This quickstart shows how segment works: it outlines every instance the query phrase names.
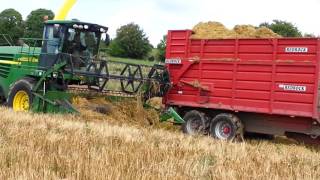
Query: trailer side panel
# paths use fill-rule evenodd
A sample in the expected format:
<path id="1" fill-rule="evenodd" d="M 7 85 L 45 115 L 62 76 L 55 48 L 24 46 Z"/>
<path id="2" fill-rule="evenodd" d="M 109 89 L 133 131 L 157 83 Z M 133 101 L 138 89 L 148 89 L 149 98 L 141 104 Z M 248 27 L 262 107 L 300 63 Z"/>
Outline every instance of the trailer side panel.
<path id="1" fill-rule="evenodd" d="M 220 40 L 190 39 L 192 31 L 188 30 L 182 31 L 169 31 L 167 46 L 167 63 L 171 76 L 173 87 L 165 98 L 165 103 L 169 105 L 222 109 L 236 111 L 240 111 L 283 115 L 318 118 L 318 96 L 319 64 L 320 60 L 319 53 L 319 39 L 314 38 L 252 39 L 224 39 Z"/>

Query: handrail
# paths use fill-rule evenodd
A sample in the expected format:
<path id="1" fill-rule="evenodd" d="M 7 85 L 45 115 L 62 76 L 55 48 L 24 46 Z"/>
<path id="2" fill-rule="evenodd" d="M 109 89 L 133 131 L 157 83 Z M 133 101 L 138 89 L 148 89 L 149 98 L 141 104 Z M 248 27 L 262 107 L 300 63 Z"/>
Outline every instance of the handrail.
<path id="1" fill-rule="evenodd" d="M 47 41 L 53 41 L 53 40 L 38 38 L 19 38 L 21 39 L 23 44 L 21 45 L 20 52 L 21 55 L 27 55 L 28 57 L 28 61 L 32 60 L 35 56 L 40 56 L 41 54 L 41 50 L 40 52 L 36 52 L 36 49 L 42 47 L 43 42 Z"/>
<path id="2" fill-rule="evenodd" d="M 13 46 L 13 44 L 14 44 L 12 39 L 10 35 L 8 34 L 0 34 L 0 37 L 4 39 L 3 40 L 7 41 L 5 42 L 7 43 L 3 45 L 6 45 Z M 1 43 L 0 46 L 2 45 Z"/>

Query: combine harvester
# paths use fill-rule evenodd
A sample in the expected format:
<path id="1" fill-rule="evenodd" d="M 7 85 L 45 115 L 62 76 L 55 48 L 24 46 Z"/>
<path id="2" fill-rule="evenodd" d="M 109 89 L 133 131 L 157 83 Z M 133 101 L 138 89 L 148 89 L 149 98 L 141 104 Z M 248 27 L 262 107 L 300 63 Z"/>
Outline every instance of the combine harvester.
<path id="1" fill-rule="evenodd" d="M 5 42 L 0 48 L 0 102 L 10 107 L 15 111 L 27 111 L 51 113 L 61 113 L 65 112 L 69 113 L 78 112 L 72 105 L 72 98 L 74 94 L 85 93 L 92 93 L 109 96 L 121 96 L 132 97 L 137 93 L 141 94 L 144 101 L 156 96 L 163 96 L 170 87 L 169 75 L 164 65 L 155 65 L 151 67 L 133 64 L 108 61 L 99 57 L 99 48 L 101 37 L 107 33 L 108 28 L 99 25 L 77 21 L 70 21 L 64 20 L 71 7 L 75 4 L 76 0 L 67 0 L 53 21 L 49 21 L 45 22 L 43 39 L 20 39 L 25 43 L 21 46 L 13 46 L 8 36 L 4 35 L 0 37 Z M 107 86 L 110 81 L 117 81 L 121 84 L 120 91 L 107 90 Z M 165 114 L 164 118 L 171 118 L 171 113 L 176 119 L 181 120 L 171 107 Z M 119 71 L 116 72 L 109 66 L 116 66 Z M 144 71 L 149 69 L 149 73 Z"/>
<path id="2" fill-rule="evenodd" d="M 113 62 L 105 60 L 99 58 L 99 47 L 102 35 L 107 33 L 108 28 L 99 25 L 77 21 L 73 21 L 63 20 L 76 0 L 67 1 L 54 20 L 45 22 L 44 33 L 43 39 L 21 39 L 25 44 L 21 46 L 4 46 L 0 47 L 0 100 L 15 111 L 29 111 L 50 113 L 73 112 L 78 112 L 71 104 L 72 97 L 74 93 L 88 93 L 94 92 L 107 95 L 118 95 L 131 96 L 138 92 L 142 94 L 145 101 L 155 96 L 163 96 L 169 88 L 170 84 L 168 73 L 163 65 L 155 65 L 151 67 L 127 63 Z M 121 85 L 121 91 L 112 91 L 105 89 L 109 81 L 119 81 Z M 112 73 L 108 67 L 115 64 L 120 64 L 122 68 L 119 72 Z M 149 69 L 148 73 L 143 72 L 142 69 Z"/>
<path id="3" fill-rule="evenodd" d="M 60 111 L 72 112 L 76 110 L 69 104 L 72 95 L 66 91 L 79 92 L 97 92 L 101 94 L 127 94 L 131 95 L 144 88 L 143 98 L 147 99 L 154 95 L 163 95 L 168 87 L 168 73 L 163 65 L 155 65 L 149 68 L 151 72 L 145 73 L 141 72 L 144 66 L 127 63 L 113 62 L 105 60 L 99 59 L 98 54 L 101 35 L 107 32 L 108 28 L 94 24 L 87 23 L 76 21 L 60 21 L 54 20 L 45 22 L 44 35 L 44 39 L 20 39 L 33 46 L 6 46 L 0 47 L 0 93 L 2 102 L 6 101 L 8 106 L 13 108 L 16 111 L 27 111 L 31 109 L 37 112 L 62 112 Z M 110 80 L 118 80 L 121 84 L 121 92 L 114 92 L 109 91 L 105 88 Z M 119 63 L 124 68 L 117 73 L 112 74 L 108 66 Z M 161 87 L 158 92 L 151 92 L 152 86 Z M 42 47 L 37 47 L 37 45 L 42 45 Z"/>
<path id="4" fill-rule="evenodd" d="M 192 39 L 192 30 L 169 31 L 167 42 L 166 66 L 154 65 L 147 74 L 142 72 L 143 65 L 119 63 L 125 67 L 115 74 L 110 73 L 109 64 L 120 62 L 111 62 L 99 58 L 99 45 L 101 36 L 107 32 L 108 28 L 95 24 L 63 20 L 76 0 L 68 1 L 55 20 L 45 22 L 44 39 L 24 39 L 25 42 L 32 42 L 34 46 L 10 46 L 0 47 L 0 101 L 16 111 L 28 111 L 52 113 L 78 112 L 71 104 L 71 100 L 74 93 L 82 92 L 94 92 L 108 96 L 116 93 L 120 95 L 133 95 L 139 91 L 143 93 L 144 100 L 157 96 L 163 97 L 163 102 L 167 108 L 161 119 L 166 120 L 173 118 L 175 123 L 181 124 L 185 133 L 192 134 L 209 134 L 216 138 L 224 140 L 232 140 L 242 138 L 244 133 L 256 133 L 272 135 L 283 135 L 309 143 L 319 144 L 320 129 L 319 110 L 319 85 L 320 39 L 314 38 L 307 38 L 231 39 Z M 120 81 L 121 87 L 121 92 L 107 91 L 106 86 L 110 80 Z"/>

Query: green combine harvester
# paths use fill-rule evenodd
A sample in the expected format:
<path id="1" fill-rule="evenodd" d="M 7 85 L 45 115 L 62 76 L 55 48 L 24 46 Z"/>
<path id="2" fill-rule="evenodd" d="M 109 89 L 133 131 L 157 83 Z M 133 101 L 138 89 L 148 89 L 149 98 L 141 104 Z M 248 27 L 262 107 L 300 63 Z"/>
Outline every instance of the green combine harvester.
<path id="1" fill-rule="evenodd" d="M 102 35 L 107 33 L 108 28 L 100 25 L 75 21 L 52 21 L 45 22 L 43 39 L 23 39 L 19 40 L 20 46 L 13 46 L 4 35 L 3 37 L 8 42 L 6 46 L 0 46 L 0 103 L 11 107 L 15 111 L 28 111 L 50 113 L 73 113 L 78 111 L 72 105 L 71 101 L 74 93 L 81 92 L 94 92 L 109 95 L 115 94 L 120 95 L 133 95 L 139 92 L 143 94 L 143 101 L 156 96 L 164 96 L 170 87 L 169 75 L 164 65 L 155 65 L 149 68 L 149 72 L 146 73 L 142 71 L 143 65 L 139 65 L 127 63 L 113 62 L 100 58 L 99 53 L 99 47 Z M 119 81 L 122 89 L 118 92 L 107 90 L 106 86 L 110 80 Z M 173 109 L 169 109 L 163 116 L 164 120 L 173 117 L 178 121 L 182 120 L 174 111 Z M 109 67 L 110 63 L 116 63 L 121 64 L 123 68 L 116 73 L 111 73 Z"/>
<path id="2" fill-rule="evenodd" d="M 1 102 L 12 108 L 16 111 L 27 111 L 32 110 L 38 112 L 73 112 L 75 111 L 70 102 L 71 98 L 70 94 L 66 92 L 69 84 L 75 83 L 79 83 L 81 77 L 76 75 L 75 70 L 79 73 L 94 59 L 91 59 L 97 55 L 101 34 L 106 32 L 107 28 L 97 25 L 72 21 L 48 21 L 45 25 L 43 39 L 20 39 L 21 46 L 6 46 L 0 47 L 0 90 Z M 91 37 L 91 44 L 85 44 L 85 37 Z M 88 53 L 85 57 L 83 53 Z"/>

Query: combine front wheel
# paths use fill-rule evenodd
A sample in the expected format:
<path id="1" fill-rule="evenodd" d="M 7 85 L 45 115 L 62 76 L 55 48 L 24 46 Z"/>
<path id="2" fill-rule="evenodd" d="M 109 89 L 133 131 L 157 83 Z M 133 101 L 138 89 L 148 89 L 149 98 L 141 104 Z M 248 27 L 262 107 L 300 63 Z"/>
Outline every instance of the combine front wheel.
<path id="1" fill-rule="evenodd" d="M 9 107 L 13 108 L 14 111 L 21 111 L 25 112 L 30 110 L 31 108 L 33 98 L 32 91 L 33 83 L 33 79 L 29 78 L 24 78 L 26 79 L 22 79 L 13 84 L 10 89 L 8 98 L 7 103 Z"/>

